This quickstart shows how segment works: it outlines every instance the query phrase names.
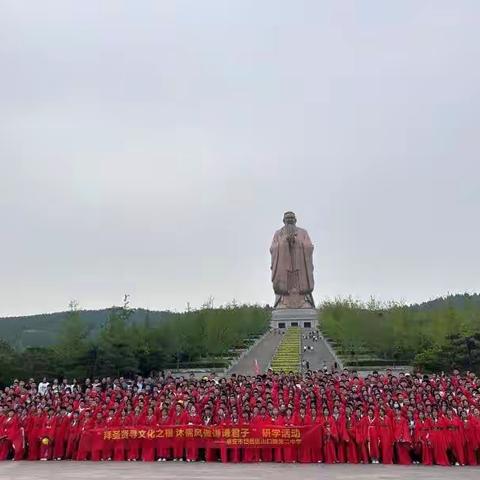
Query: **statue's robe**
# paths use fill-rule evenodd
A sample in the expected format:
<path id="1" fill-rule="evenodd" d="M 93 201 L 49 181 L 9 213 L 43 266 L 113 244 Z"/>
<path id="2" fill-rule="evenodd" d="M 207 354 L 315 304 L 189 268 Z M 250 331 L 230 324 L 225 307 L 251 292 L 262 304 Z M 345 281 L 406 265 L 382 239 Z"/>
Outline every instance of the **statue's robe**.
<path id="1" fill-rule="evenodd" d="M 314 287 L 313 272 L 313 245 L 306 230 L 300 228 L 296 228 L 295 241 L 292 245 L 288 243 L 286 229 L 283 228 L 275 232 L 270 250 L 271 254 L 271 267 L 273 288 L 275 293 L 279 296 L 291 295 L 293 287 L 299 295 L 307 295 L 312 293 Z"/>

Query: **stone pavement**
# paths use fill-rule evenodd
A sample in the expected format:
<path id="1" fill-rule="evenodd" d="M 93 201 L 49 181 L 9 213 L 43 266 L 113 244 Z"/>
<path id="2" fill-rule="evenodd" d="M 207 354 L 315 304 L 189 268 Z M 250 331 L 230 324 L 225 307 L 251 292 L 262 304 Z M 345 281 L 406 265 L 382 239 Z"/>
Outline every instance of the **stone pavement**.
<path id="1" fill-rule="evenodd" d="M 319 340 L 317 342 L 313 342 L 310 338 L 304 340 L 303 335 L 309 335 L 307 334 L 313 330 L 310 329 L 302 329 L 302 361 L 305 360 L 309 362 L 311 370 L 317 370 L 322 369 L 325 364 L 329 371 L 335 362 L 335 359 L 328 348 L 322 336 L 319 336 Z M 313 351 L 307 349 L 307 351 L 303 354 L 303 346 L 313 347 Z"/>
<path id="2" fill-rule="evenodd" d="M 445 480 L 459 477 L 463 480 L 480 480 L 480 467 L 440 467 L 377 465 L 357 465 L 273 464 L 216 464 L 197 463 L 191 464 L 166 462 L 168 463 L 88 462 L 14 462 L 0 462 L 0 480 L 106 480 L 169 480 L 173 479 L 190 480 L 398 480 Z"/>
<path id="3" fill-rule="evenodd" d="M 261 342 L 260 342 L 229 371 L 230 375 L 232 373 L 248 375 L 255 375 L 255 359 L 257 360 L 261 373 L 266 371 L 275 352 L 283 336 L 273 331 L 270 331 Z"/>

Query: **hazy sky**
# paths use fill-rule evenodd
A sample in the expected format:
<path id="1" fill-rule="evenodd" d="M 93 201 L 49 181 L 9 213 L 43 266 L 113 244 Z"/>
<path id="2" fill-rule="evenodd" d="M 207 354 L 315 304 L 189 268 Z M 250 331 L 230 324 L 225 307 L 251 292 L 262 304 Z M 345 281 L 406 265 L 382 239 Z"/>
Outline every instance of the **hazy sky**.
<path id="1" fill-rule="evenodd" d="M 285 210 L 293 210 L 314 241 L 316 300 L 342 295 L 418 301 L 448 292 L 480 291 L 480 1 L 269 1 L 261 0 L 52 1 L 0 0 L 0 315 L 27 314 L 65 309 L 73 297 L 86 309 L 119 304 L 125 291 L 131 295 L 132 305 L 158 309 L 184 309 L 187 301 L 197 307 L 212 294 L 216 304 L 231 301 L 272 303 L 268 248 Z"/>

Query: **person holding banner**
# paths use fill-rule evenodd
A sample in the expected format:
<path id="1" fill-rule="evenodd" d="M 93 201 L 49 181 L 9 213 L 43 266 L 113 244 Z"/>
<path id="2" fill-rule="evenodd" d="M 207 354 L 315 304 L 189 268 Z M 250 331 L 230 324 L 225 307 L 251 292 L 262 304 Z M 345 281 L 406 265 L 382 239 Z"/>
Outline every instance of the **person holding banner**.
<path id="1" fill-rule="evenodd" d="M 198 460 L 198 447 L 197 442 L 194 438 L 186 437 L 185 442 L 186 462 L 194 462 Z M 192 427 L 188 430 L 193 430 L 195 426 L 202 424 L 201 419 L 197 412 L 195 405 L 191 404 L 189 408 L 188 413 L 185 418 L 184 422 L 187 426 Z"/>
<path id="2" fill-rule="evenodd" d="M 170 452 L 171 448 L 167 439 L 163 435 L 156 438 L 156 453 L 158 458 L 157 461 L 162 462 L 166 461 L 167 459 L 171 458 Z M 159 427 L 163 427 L 171 424 L 171 418 L 166 407 L 164 407 L 161 412 L 161 416 L 158 422 Z"/>
<path id="3" fill-rule="evenodd" d="M 186 420 L 186 412 L 184 412 L 183 404 L 183 400 L 178 400 L 174 407 L 174 411 L 172 414 L 171 423 L 175 426 L 184 425 Z M 184 437 L 175 437 L 173 444 L 173 461 L 183 461 L 184 441 Z"/>
<path id="4" fill-rule="evenodd" d="M 207 405 L 204 410 L 202 417 L 202 426 L 212 426 L 214 423 L 212 412 L 211 408 Z M 211 446 L 205 446 L 205 461 L 210 462 L 216 461 L 217 457 L 217 449 Z"/>
<path id="5" fill-rule="evenodd" d="M 266 408 L 263 405 L 261 408 L 260 414 L 255 420 L 255 426 L 260 429 L 269 428 L 270 420 L 270 416 L 269 416 Z M 265 447 L 260 450 L 260 457 L 262 462 L 272 462 L 273 458 L 273 451 L 271 447 Z"/>
<path id="6" fill-rule="evenodd" d="M 133 412 L 128 416 L 127 425 L 130 429 L 131 433 L 127 441 L 127 461 L 136 461 L 140 459 L 141 439 L 138 438 L 136 434 L 137 430 L 137 426 L 141 425 L 142 421 L 142 417 L 140 405 L 138 403 Z"/>
<path id="7" fill-rule="evenodd" d="M 109 461 L 114 457 L 113 446 L 112 442 L 104 441 L 102 447 L 102 459 Z M 116 424 L 115 410 L 111 407 L 108 412 L 108 416 L 105 420 L 105 428 L 108 429 L 115 428 Z"/>
<path id="8" fill-rule="evenodd" d="M 220 427 L 225 427 L 225 426 L 230 424 L 229 418 L 225 415 L 225 411 L 223 407 L 219 407 L 216 419 L 215 420 L 215 424 L 219 426 Z M 228 461 L 228 452 L 227 445 L 223 442 L 220 446 L 220 459 L 222 463 L 227 463 Z"/>
<path id="9" fill-rule="evenodd" d="M 284 446 L 283 448 L 284 463 L 296 463 L 297 459 L 297 447 L 292 445 Z M 284 425 L 287 427 L 292 427 L 297 426 L 296 422 L 295 422 L 293 417 L 291 408 L 286 409 Z"/>
<path id="10" fill-rule="evenodd" d="M 128 439 L 122 438 L 119 440 L 115 441 L 113 449 L 113 459 L 116 461 L 123 461 L 126 459 L 126 455 L 128 444 Z M 122 429 L 127 428 L 130 420 L 129 420 L 126 409 L 122 408 L 119 415 L 116 415 L 112 425 L 117 429 Z"/>
<path id="11" fill-rule="evenodd" d="M 230 456 L 232 464 L 233 463 L 239 463 L 241 460 L 241 449 L 238 447 L 231 447 L 233 448 L 228 448 L 228 452 L 230 452 Z M 231 425 L 235 427 L 239 427 L 242 423 L 238 416 L 236 407 L 233 407 L 230 422 Z"/>
<path id="12" fill-rule="evenodd" d="M 284 426 L 285 420 L 284 422 L 284 417 L 280 416 L 277 408 L 273 408 L 272 415 L 270 425 L 271 428 L 277 426 Z M 273 456 L 275 462 L 279 463 L 283 462 L 283 453 L 282 449 L 277 447 L 278 448 L 273 448 L 274 456 L 274 458 Z"/>
<path id="13" fill-rule="evenodd" d="M 101 411 L 98 411 L 96 414 L 93 425 L 93 430 L 91 433 L 91 461 L 99 461 L 103 459 L 102 457 L 104 448 L 103 431 L 105 426 L 105 421 Z"/>
<path id="14" fill-rule="evenodd" d="M 150 462 L 155 460 L 155 444 L 150 438 L 140 439 L 141 445 L 141 457 L 143 461 L 148 461 Z M 147 414 L 141 418 L 141 422 L 142 428 L 149 430 L 155 430 L 158 426 L 158 422 L 155 416 L 153 407 L 148 407 Z"/>

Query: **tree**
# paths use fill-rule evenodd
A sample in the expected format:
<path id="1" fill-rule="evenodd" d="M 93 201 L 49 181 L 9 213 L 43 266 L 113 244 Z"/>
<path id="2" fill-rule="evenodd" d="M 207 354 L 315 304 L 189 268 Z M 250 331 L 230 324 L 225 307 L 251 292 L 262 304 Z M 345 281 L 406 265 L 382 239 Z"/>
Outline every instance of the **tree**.
<path id="1" fill-rule="evenodd" d="M 53 348 L 56 358 L 56 362 L 60 374 L 69 378 L 83 378 L 88 375 L 89 367 L 88 360 L 90 344 L 87 339 L 88 335 L 88 327 L 82 319 L 76 302 L 70 302 L 70 310 L 66 319 L 62 324 L 58 342 Z"/>
<path id="2" fill-rule="evenodd" d="M 130 375 L 138 372 L 138 361 L 135 356 L 134 347 L 134 338 L 129 321 L 132 312 L 125 303 L 123 307 L 112 307 L 107 320 L 101 331 L 98 344 L 97 375 Z"/>
<path id="3" fill-rule="evenodd" d="M 16 354 L 14 350 L 7 342 L 0 338 L 0 387 L 3 387 L 12 382 L 14 376 L 18 374 L 15 367 L 18 363 L 16 360 Z"/>

